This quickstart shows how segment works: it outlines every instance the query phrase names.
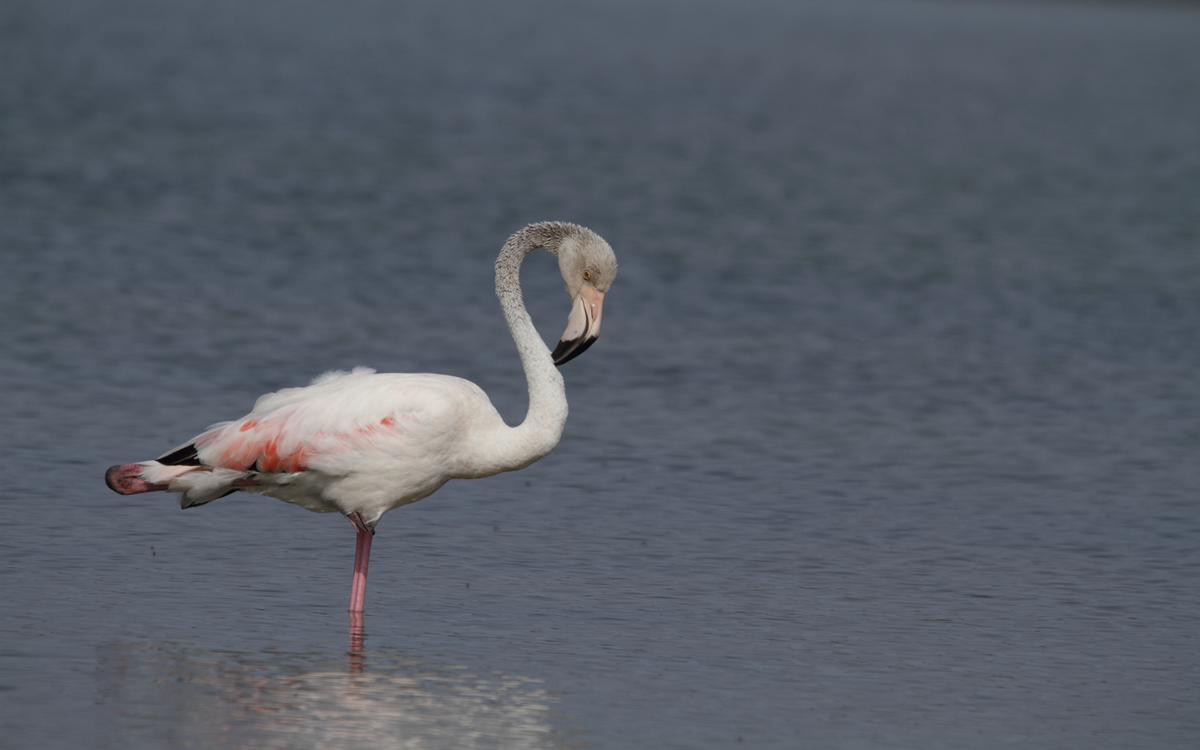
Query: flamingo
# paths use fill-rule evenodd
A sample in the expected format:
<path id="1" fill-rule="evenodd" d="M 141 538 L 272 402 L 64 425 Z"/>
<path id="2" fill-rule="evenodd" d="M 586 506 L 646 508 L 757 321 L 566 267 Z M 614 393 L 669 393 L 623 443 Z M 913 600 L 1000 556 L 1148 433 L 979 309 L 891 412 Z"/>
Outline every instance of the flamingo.
<path id="1" fill-rule="evenodd" d="M 421 500 L 454 478 L 479 478 L 524 468 L 550 453 L 558 444 L 569 412 L 563 378 L 556 368 L 585 351 L 599 336 L 603 300 L 616 275 L 617 261 L 608 243 L 590 229 L 564 222 L 542 222 L 527 226 L 508 238 L 495 263 L 495 289 L 525 372 L 530 406 L 522 424 L 508 427 L 480 387 L 467 380 L 441 374 L 383 374 L 366 367 L 324 373 L 306 387 L 288 388 L 259 397 L 250 413 L 238 420 L 214 424 L 195 438 L 152 461 L 112 466 L 106 473 L 106 486 L 123 495 L 160 491 L 180 493 L 181 508 L 196 507 L 238 491 L 256 492 L 318 512 L 341 512 L 358 531 L 350 605 L 352 615 L 363 611 L 369 555 L 376 526 L 384 512 Z M 553 353 L 545 346 L 524 306 L 519 280 L 519 267 L 527 254 L 540 246 L 555 255 L 572 304 L 566 330 Z"/>

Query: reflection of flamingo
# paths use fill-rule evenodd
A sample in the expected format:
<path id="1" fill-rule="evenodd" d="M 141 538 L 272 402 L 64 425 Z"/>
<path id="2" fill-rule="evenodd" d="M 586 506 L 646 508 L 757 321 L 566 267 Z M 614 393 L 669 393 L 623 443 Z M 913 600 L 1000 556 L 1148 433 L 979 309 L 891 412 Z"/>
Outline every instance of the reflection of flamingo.
<path id="1" fill-rule="evenodd" d="M 100 701 L 96 711 L 101 735 L 114 747 L 207 747 L 215 745 L 266 750 L 408 750 L 510 748 L 563 749 L 564 717 L 554 710 L 560 698 L 539 680 L 518 674 L 482 671 L 428 661 L 411 653 L 377 649 L 349 674 L 339 668 L 341 656 L 330 652 L 285 653 L 269 651 L 227 653 L 165 643 L 106 643 L 97 648 L 96 680 Z"/>
<path id="2" fill-rule="evenodd" d="M 586 350 L 599 335 L 603 298 L 616 275 L 617 263 L 609 244 L 588 229 L 567 223 L 548 222 L 530 225 L 507 240 L 496 262 L 496 291 L 526 374 L 531 402 L 525 421 L 517 427 L 508 427 L 480 388 L 467 380 L 435 374 L 378 374 L 368 368 L 324 374 L 307 387 L 286 389 L 259 398 L 250 414 L 239 420 L 216 424 L 191 441 L 153 461 L 114 466 L 105 474 L 108 486 L 122 495 L 153 491 L 181 492 L 181 507 L 198 506 L 240 490 L 262 493 L 319 512 L 343 512 L 358 531 L 350 611 L 362 611 L 372 535 L 383 512 L 426 498 L 451 478 L 476 478 L 523 468 L 551 452 L 559 441 L 568 412 L 563 379 L 555 368 Z M 573 305 L 564 335 L 553 353 L 543 344 L 523 304 L 518 272 L 525 255 L 539 246 L 555 254 Z"/>

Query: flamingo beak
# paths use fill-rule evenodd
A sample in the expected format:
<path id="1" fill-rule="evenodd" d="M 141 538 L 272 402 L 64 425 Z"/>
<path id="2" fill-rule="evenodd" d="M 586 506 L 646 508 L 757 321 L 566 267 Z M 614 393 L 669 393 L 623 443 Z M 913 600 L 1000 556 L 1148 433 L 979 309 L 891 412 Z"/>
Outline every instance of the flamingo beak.
<path id="1" fill-rule="evenodd" d="M 581 354 L 599 337 L 604 293 L 597 290 L 586 282 L 576 297 L 568 319 L 567 327 L 558 345 L 552 353 L 552 358 L 555 365 L 560 366 Z"/>

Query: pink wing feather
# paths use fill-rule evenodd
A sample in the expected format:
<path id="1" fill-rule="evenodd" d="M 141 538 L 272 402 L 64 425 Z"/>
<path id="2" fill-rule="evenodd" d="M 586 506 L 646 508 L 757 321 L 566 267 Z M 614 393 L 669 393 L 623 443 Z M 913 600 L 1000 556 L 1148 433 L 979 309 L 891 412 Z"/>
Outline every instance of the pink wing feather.
<path id="1" fill-rule="evenodd" d="M 305 443 L 294 435 L 294 427 L 289 431 L 289 417 L 295 413 L 295 408 L 275 411 L 262 415 L 250 415 L 240 420 L 215 427 L 198 436 L 193 442 L 204 465 L 241 471 L 254 470 L 265 472 L 297 472 L 307 469 Z M 280 447 L 281 443 L 285 446 L 281 454 Z"/>
<path id="2" fill-rule="evenodd" d="M 340 419 L 329 429 L 313 429 L 311 416 L 301 403 L 261 413 L 254 413 L 240 420 L 215 427 L 198 436 L 193 442 L 203 465 L 240 471 L 256 471 L 268 473 L 288 473 L 305 471 L 314 460 L 364 447 L 364 443 L 388 430 L 395 432 L 395 417 L 389 414 L 377 420 Z"/>
<path id="3" fill-rule="evenodd" d="M 263 397 L 252 413 L 236 421 L 215 425 L 192 441 L 204 466 L 269 473 L 289 473 L 328 467 L 324 459 L 351 454 L 367 454 L 387 442 L 390 451 L 403 450 L 395 442 L 399 437 L 410 451 L 451 439 L 455 432 L 449 426 L 460 422 L 452 405 L 474 390 L 465 381 L 437 376 L 412 377 L 378 376 L 371 378 L 348 377 L 325 388 L 290 389 Z M 457 398 L 447 398 L 447 391 L 458 391 Z"/>

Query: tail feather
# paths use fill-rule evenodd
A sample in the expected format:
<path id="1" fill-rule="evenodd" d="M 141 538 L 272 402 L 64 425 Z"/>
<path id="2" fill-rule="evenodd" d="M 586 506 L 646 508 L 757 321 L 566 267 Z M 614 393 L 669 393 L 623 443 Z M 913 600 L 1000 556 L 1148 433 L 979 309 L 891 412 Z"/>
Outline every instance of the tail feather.
<path id="1" fill-rule="evenodd" d="M 181 492 L 180 505 L 184 508 L 198 506 L 240 490 L 259 486 L 259 482 L 242 471 L 226 469 L 212 469 L 197 464 L 185 463 L 166 466 L 158 460 L 113 466 L 106 472 L 105 480 L 108 487 L 119 494 L 126 495 L 158 491 Z"/>
<path id="2" fill-rule="evenodd" d="M 182 492 L 180 499 L 181 508 L 188 508 L 202 505 L 233 493 L 242 489 L 257 486 L 258 482 L 246 478 L 246 472 L 218 468 L 218 469 L 194 471 L 187 473 L 177 482 L 172 482 L 171 490 Z"/>
<path id="3" fill-rule="evenodd" d="M 157 461 L 142 462 L 113 466 L 106 472 L 105 479 L 108 487 L 118 493 L 126 495 L 157 491 L 171 491 L 171 482 L 177 477 L 196 470 L 201 467 L 194 465 L 165 466 Z"/>
<path id="4" fill-rule="evenodd" d="M 141 476 L 147 467 L 141 462 L 114 466 L 108 469 L 105 476 L 105 480 L 108 487 L 119 494 L 126 495 L 157 491 L 165 491 L 169 484 L 157 484 L 148 481 Z"/>

